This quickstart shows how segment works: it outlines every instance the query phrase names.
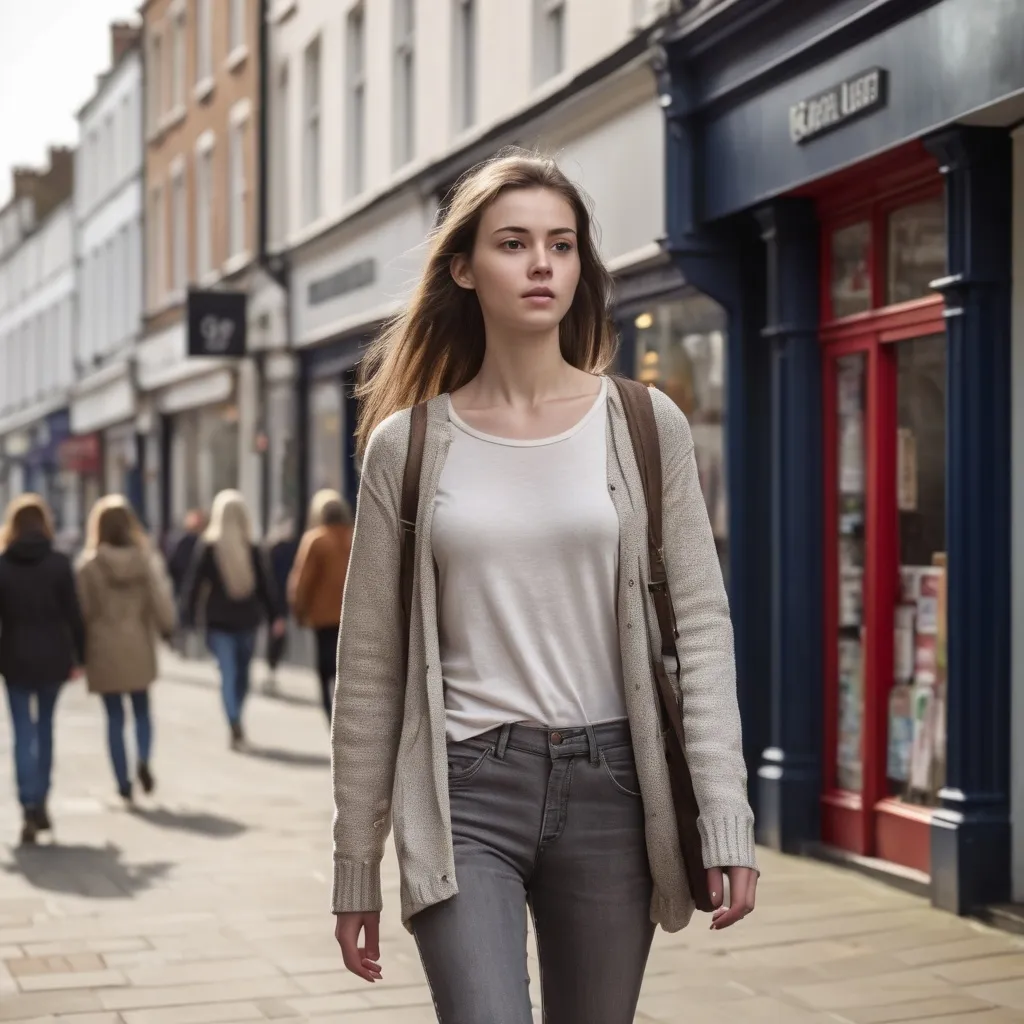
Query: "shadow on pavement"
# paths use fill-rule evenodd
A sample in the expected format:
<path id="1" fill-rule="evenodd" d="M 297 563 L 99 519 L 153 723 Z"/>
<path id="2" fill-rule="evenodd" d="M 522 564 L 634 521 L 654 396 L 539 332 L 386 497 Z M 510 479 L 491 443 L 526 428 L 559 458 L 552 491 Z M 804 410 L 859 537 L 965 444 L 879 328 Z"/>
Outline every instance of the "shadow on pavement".
<path id="1" fill-rule="evenodd" d="M 122 860 L 122 849 L 109 843 L 102 847 L 54 843 L 49 845 L 15 847 L 11 852 L 11 862 L 2 867 L 6 873 L 20 875 L 35 888 L 52 892 L 102 899 L 116 899 L 129 897 L 163 879 L 173 866 L 173 862 L 127 863 Z"/>
<path id="2" fill-rule="evenodd" d="M 228 838 L 236 836 L 247 830 L 247 826 L 235 820 L 206 812 L 179 812 L 166 808 L 145 808 L 135 807 L 133 811 L 133 815 L 156 827 L 194 833 L 200 835 L 217 838 Z"/>
<path id="3" fill-rule="evenodd" d="M 326 754 L 312 754 L 283 749 L 252 746 L 247 746 L 243 752 L 247 756 L 270 761 L 302 767 L 330 767 L 330 756 Z"/>

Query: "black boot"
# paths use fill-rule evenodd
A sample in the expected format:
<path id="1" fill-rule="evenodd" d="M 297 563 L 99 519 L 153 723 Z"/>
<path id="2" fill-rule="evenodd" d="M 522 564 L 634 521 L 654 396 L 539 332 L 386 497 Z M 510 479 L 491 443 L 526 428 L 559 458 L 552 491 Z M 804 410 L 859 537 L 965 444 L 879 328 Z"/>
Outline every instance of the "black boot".
<path id="1" fill-rule="evenodd" d="M 39 832 L 52 830 L 52 823 L 48 813 L 47 804 L 44 802 L 36 808 L 35 815 L 36 826 Z"/>
<path id="2" fill-rule="evenodd" d="M 231 734 L 230 745 L 233 750 L 240 750 L 243 746 L 245 742 L 244 732 L 240 722 L 233 722 L 230 726 Z"/>
<path id="3" fill-rule="evenodd" d="M 27 806 L 23 810 L 23 823 L 20 840 L 22 845 L 34 845 L 36 841 L 38 830 L 38 825 L 37 818 L 38 808 Z"/>
<path id="4" fill-rule="evenodd" d="M 148 762 L 140 762 L 138 766 L 138 776 L 139 782 L 143 790 L 147 794 L 152 793 L 155 787 L 155 780 L 149 768 Z"/>
<path id="5" fill-rule="evenodd" d="M 132 786 L 130 782 L 118 787 L 119 794 L 126 804 L 131 805 L 133 798 Z"/>

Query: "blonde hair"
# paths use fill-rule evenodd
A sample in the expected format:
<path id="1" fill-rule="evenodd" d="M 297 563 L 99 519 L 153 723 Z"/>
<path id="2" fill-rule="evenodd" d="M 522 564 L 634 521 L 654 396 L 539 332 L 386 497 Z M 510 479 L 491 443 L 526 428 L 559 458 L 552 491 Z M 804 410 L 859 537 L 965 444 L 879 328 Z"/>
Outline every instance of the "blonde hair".
<path id="1" fill-rule="evenodd" d="M 351 507 L 347 501 L 336 491 L 329 488 L 325 488 L 318 491 L 314 494 L 310 502 L 307 519 L 307 529 L 315 529 L 324 525 L 324 513 L 326 508 L 332 504 L 340 506 L 343 512 L 343 521 L 351 524 L 353 517 Z"/>
<path id="2" fill-rule="evenodd" d="M 137 547 L 143 550 L 148 549 L 148 542 L 133 509 L 126 499 L 121 494 L 112 494 L 100 498 L 92 507 L 87 522 L 84 550 L 90 553 L 95 552 L 102 543 L 116 547 Z"/>
<path id="3" fill-rule="evenodd" d="M 248 598 L 255 590 L 256 582 L 253 564 L 251 523 L 244 497 L 238 490 L 227 489 L 218 493 L 213 502 L 209 523 L 203 535 L 203 540 L 211 546 L 214 559 L 229 597 L 236 600 Z"/>
<path id="4" fill-rule="evenodd" d="M 38 533 L 52 541 L 54 537 L 53 518 L 48 504 L 40 495 L 33 493 L 25 493 L 11 500 L 7 506 L 3 525 L 0 529 L 0 551 L 6 549 L 9 545 L 31 533 Z"/>
<path id="5" fill-rule="evenodd" d="M 513 148 L 472 169 L 453 187 L 448 208 L 430 236 L 426 267 L 406 309 L 385 327 L 361 359 L 356 393 L 361 405 L 356 433 L 358 453 L 362 453 L 372 430 L 392 413 L 465 385 L 479 372 L 485 349 L 484 320 L 476 292 L 458 287 L 451 275 L 451 262 L 458 255 L 470 256 L 474 248 L 478 226 L 484 211 L 507 190 L 542 188 L 558 193 L 575 212 L 581 275 L 572 304 L 560 326 L 560 348 L 565 361 L 588 372 L 603 372 L 615 357 L 616 337 L 608 308 L 613 282 L 601 259 L 593 237 L 591 212 L 582 191 L 568 179 L 551 158 Z"/>

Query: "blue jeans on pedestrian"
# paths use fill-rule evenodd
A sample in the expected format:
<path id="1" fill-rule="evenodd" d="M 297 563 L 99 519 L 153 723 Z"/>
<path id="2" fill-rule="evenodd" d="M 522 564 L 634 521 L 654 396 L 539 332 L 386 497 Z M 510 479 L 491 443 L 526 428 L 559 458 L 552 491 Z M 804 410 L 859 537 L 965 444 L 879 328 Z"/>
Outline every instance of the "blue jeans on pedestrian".
<path id="1" fill-rule="evenodd" d="M 207 644 L 218 664 L 221 680 L 222 696 L 225 712 L 229 722 L 233 727 L 240 724 L 243 706 L 249 689 L 250 667 L 255 648 L 256 636 L 255 630 L 231 632 L 210 629 L 207 633 Z"/>
<path id="2" fill-rule="evenodd" d="M 118 787 L 123 790 L 129 786 L 130 780 L 124 736 L 125 718 L 124 696 L 129 696 L 132 707 L 135 726 L 137 755 L 139 763 L 149 763 L 152 741 L 152 728 L 147 689 L 126 694 L 103 694 L 103 702 L 107 714 L 108 730 L 108 748 Z"/>
<path id="3" fill-rule="evenodd" d="M 6 687 L 14 737 L 15 770 L 19 801 L 24 808 L 38 807 L 45 803 L 50 789 L 52 763 L 54 711 L 61 684 L 52 684 L 35 688 L 21 687 L 9 684 Z"/>

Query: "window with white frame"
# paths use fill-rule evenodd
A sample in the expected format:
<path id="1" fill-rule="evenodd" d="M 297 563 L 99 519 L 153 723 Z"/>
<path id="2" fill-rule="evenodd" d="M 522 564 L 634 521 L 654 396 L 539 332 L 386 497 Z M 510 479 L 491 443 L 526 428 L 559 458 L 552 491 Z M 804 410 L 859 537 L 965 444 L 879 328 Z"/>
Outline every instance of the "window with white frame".
<path id="1" fill-rule="evenodd" d="M 171 104 L 176 109 L 185 107 L 186 79 L 186 15 L 184 7 L 174 13 L 172 22 L 171 93 Z"/>
<path id="2" fill-rule="evenodd" d="M 163 48 L 161 35 L 157 30 L 152 37 L 150 47 L 146 86 L 148 99 L 148 110 L 147 117 L 150 134 L 158 132 L 163 114 Z"/>
<path id="3" fill-rule="evenodd" d="M 213 68 L 212 24 L 213 0 L 196 0 L 195 51 L 196 73 L 196 82 L 197 88 L 205 88 L 212 84 Z"/>
<path id="4" fill-rule="evenodd" d="M 453 48 L 454 52 L 453 69 L 453 91 L 455 127 L 458 132 L 473 126 L 476 118 L 477 40 L 476 0 L 453 0 Z"/>
<path id="5" fill-rule="evenodd" d="M 201 282 L 211 273 L 213 266 L 212 241 L 213 166 L 214 152 L 214 144 L 212 135 L 200 139 L 197 145 L 195 161 L 195 226 L 196 278 Z"/>
<path id="6" fill-rule="evenodd" d="M 394 74 L 393 97 L 394 102 L 393 125 L 393 167 L 397 169 L 412 160 L 415 154 L 415 25 L 414 0 L 394 0 Z"/>
<path id="7" fill-rule="evenodd" d="M 348 13 L 346 30 L 347 44 L 347 145 L 346 194 L 351 198 L 362 192 L 364 184 L 366 111 L 365 8 L 360 3 Z"/>
<path id="8" fill-rule="evenodd" d="M 322 89 L 321 70 L 321 44 L 318 36 L 306 49 L 304 56 L 304 88 L 303 161 L 304 169 L 303 184 L 304 222 L 309 223 L 321 216 L 321 93 Z"/>
<path id="9" fill-rule="evenodd" d="M 108 242 L 106 248 L 106 276 L 105 283 L 106 287 L 104 297 L 106 305 L 106 333 L 104 339 L 103 352 L 108 353 L 115 348 L 117 341 L 117 308 L 121 287 L 121 280 L 117 263 L 117 240 L 115 235 Z"/>
<path id="10" fill-rule="evenodd" d="M 149 289 L 151 307 L 156 308 L 163 302 L 166 286 L 166 219 L 163 187 L 158 186 L 151 192 L 149 235 L 150 250 L 149 255 L 150 281 Z"/>
<path id="11" fill-rule="evenodd" d="M 246 7 L 248 0 L 229 0 L 229 37 L 228 42 L 229 56 L 241 52 L 246 44 Z"/>
<path id="12" fill-rule="evenodd" d="M 539 84 L 561 73 L 565 67 L 565 27 L 566 5 L 565 0 L 534 0 L 533 40 L 534 56 L 533 63 L 534 83 Z"/>
<path id="13" fill-rule="evenodd" d="M 171 188 L 171 201 L 172 281 L 171 288 L 175 295 L 180 296 L 184 293 L 188 278 L 187 227 L 187 190 L 185 169 L 183 164 L 179 163 L 172 173 Z"/>
<path id="14" fill-rule="evenodd" d="M 289 65 L 285 63 L 280 66 L 277 78 L 276 99 L 276 123 L 274 127 L 277 143 L 272 149 L 273 156 L 271 201 L 273 205 L 274 229 L 275 238 L 282 241 L 288 236 L 291 219 L 290 165 L 292 149 L 291 138 L 291 128 L 292 120 L 290 108 L 291 93 Z"/>
<path id="15" fill-rule="evenodd" d="M 228 226 L 229 256 L 238 256 L 246 251 L 247 241 L 247 206 L 248 192 L 246 163 L 248 130 L 248 114 L 234 117 L 230 130 L 228 158 Z"/>

